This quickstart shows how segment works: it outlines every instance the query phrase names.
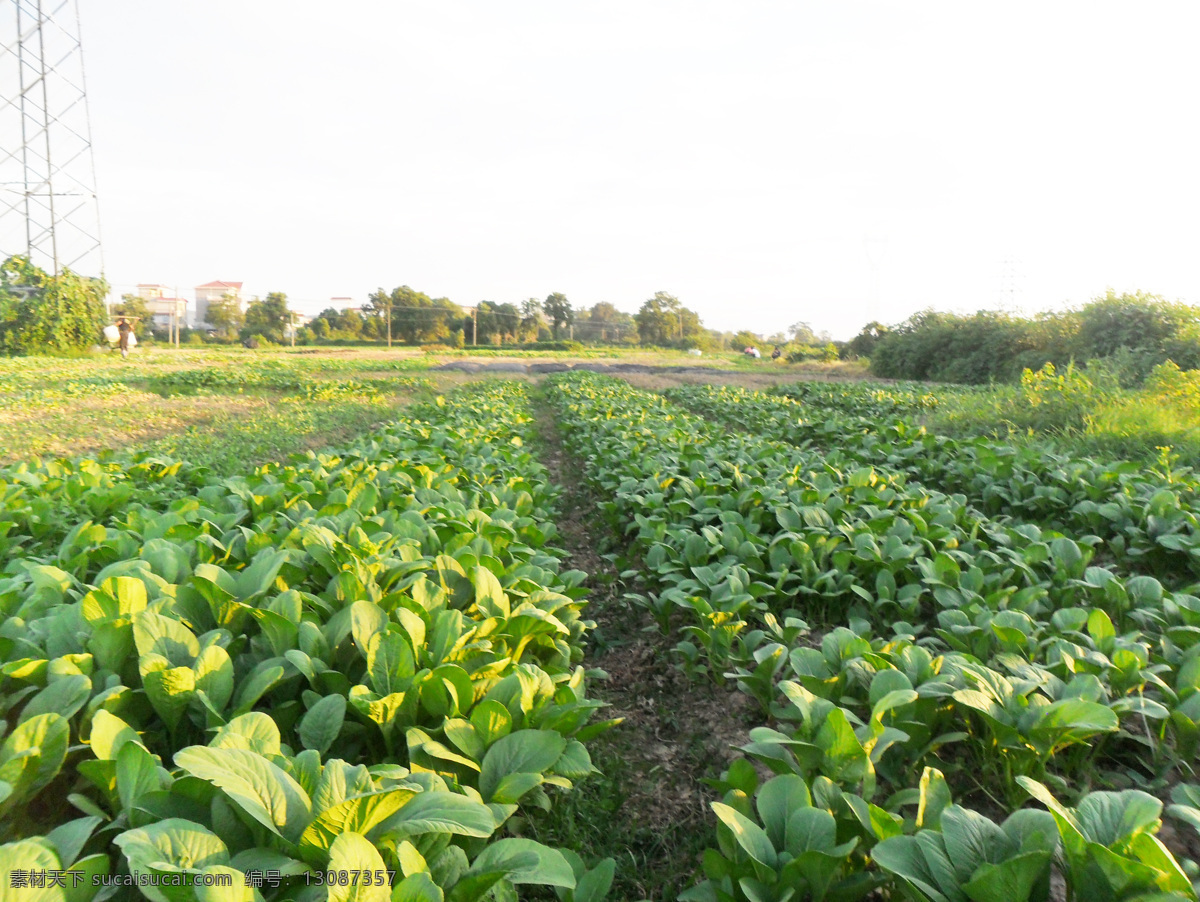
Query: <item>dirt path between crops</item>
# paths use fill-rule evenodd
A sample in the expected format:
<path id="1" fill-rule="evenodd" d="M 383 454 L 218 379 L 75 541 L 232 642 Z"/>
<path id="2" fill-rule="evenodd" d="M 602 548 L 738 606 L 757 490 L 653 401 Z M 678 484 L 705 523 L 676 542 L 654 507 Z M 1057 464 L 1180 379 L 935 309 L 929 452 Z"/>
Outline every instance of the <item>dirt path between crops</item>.
<path id="1" fill-rule="evenodd" d="M 700 780 L 718 776 L 735 755 L 732 747 L 745 743 L 753 717 L 752 705 L 744 694 L 707 683 L 692 683 L 674 665 L 671 650 L 676 639 L 662 635 L 646 612 L 622 597 L 636 586 L 623 586 L 612 563 L 600 553 L 609 535 L 583 483 L 579 464 L 565 448 L 547 403 L 536 403 L 542 460 L 554 482 L 562 487 L 556 544 L 570 554 L 566 565 L 587 572 L 590 604 L 584 613 L 597 624 L 590 637 L 585 666 L 605 670 L 609 679 L 590 681 L 588 694 L 610 704 L 597 719 L 624 718 L 621 725 L 588 743 L 595 763 L 604 772 L 576 789 L 583 797 L 578 814 L 574 834 L 550 837 L 567 845 L 581 841 L 580 853 L 616 857 L 618 876 L 609 898 L 672 899 L 700 877 L 699 854 L 715 840 L 715 819 L 707 803 L 720 798 Z"/>

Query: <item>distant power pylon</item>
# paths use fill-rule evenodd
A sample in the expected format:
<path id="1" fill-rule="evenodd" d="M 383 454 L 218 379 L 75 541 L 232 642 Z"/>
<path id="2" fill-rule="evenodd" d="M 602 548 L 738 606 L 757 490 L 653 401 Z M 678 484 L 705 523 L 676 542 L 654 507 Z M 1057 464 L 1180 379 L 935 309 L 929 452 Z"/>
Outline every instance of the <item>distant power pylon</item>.
<path id="1" fill-rule="evenodd" d="M 1024 276 L 1019 270 L 1017 261 L 1011 257 L 1007 257 L 1002 263 L 999 278 L 999 303 L 1000 309 L 1011 313 L 1019 310 L 1022 301 L 1023 283 Z"/>
<path id="2" fill-rule="evenodd" d="M 57 274 L 67 267 L 86 276 L 104 273 L 77 0 L 0 0 L 0 260 L 13 255 L 27 255 L 35 265 Z"/>

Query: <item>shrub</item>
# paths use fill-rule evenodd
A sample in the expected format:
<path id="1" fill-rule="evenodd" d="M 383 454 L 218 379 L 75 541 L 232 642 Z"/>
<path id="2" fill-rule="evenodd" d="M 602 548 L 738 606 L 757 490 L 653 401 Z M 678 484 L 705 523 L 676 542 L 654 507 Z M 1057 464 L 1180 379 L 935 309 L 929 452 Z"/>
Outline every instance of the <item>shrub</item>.
<path id="1" fill-rule="evenodd" d="M 59 354 L 85 351 L 96 345 L 107 320 L 104 299 L 109 291 L 105 280 L 85 277 L 66 269 L 56 277 L 31 264 L 27 258 L 14 256 L 0 266 L 0 349 L 16 354 L 47 353 Z"/>

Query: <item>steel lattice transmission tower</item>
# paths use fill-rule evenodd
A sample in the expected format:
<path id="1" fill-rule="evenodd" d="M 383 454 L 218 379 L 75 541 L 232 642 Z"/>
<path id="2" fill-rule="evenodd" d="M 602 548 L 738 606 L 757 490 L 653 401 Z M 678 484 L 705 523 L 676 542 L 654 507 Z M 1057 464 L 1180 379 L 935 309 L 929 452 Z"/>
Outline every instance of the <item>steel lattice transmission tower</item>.
<path id="1" fill-rule="evenodd" d="M 28 256 L 33 263 L 56 274 L 66 267 L 87 276 L 104 273 L 77 0 L 0 0 L 0 189 L 0 260 L 15 254 Z"/>

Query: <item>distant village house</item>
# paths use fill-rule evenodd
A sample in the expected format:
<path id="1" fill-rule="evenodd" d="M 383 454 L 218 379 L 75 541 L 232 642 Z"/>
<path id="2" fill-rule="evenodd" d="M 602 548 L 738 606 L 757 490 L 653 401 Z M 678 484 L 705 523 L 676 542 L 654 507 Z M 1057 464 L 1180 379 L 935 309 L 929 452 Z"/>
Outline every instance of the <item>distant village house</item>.
<path id="1" fill-rule="evenodd" d="M 220 302 L 227 296 L 232 297 L 237 303 L 240 312 L 245 313 L 245 302 L 241 294 L 243 282 L 234 282 L 216 281 L 200 285 L 195 287 L 195 307 L 193 324 L 196 329 L 209 329 L 213 328 L 206 318 L 210 304 Z"/>
<path id="2" fill-rule="evenodd" d="M 147 309 L 151 316 L 153 329 L 157 331 L 168 331 L 172 326 L 172 316 L 176 325 L 183 326 L 187 324 L 189 301 L 185 298 L 176 297 L 174 290 L 167 286 L 159 284 L 139 284 L 136 289 L 137 295 L 145 300 Z"/>

